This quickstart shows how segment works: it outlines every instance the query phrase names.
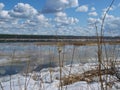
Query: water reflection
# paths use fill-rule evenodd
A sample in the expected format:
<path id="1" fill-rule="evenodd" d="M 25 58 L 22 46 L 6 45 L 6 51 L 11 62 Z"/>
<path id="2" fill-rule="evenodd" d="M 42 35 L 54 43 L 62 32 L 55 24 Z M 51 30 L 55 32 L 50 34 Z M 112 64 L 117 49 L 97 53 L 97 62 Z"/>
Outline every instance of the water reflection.
<path id="1" fill-rule="evenodd" d="M 40 69 L 50 67 L 51 64 L 51 67 L 57 66 L 58 64 L 59 59 L 58 46 L 53 46 L 45 45 L 47 46 L 41 45 L 39 45 L 39 46 L 34 43 L 1 43 L 0 46 L 0 76 L 15 74 L 25 69 L 29 61 L 30 63 L 31 70 L 34 70 L 39 71 Z M 69 64 L 73 58 L 73 63 L 80 63 L 93 62 L 97 62 L 97 46 L 70 46 L 66 45 L 68 46 L 63 46 L 61 47 L 62 51 L 60 54 L 61 60 L 62 62 L 63 60 L 63 64 Z M 103 55 L 105 56 L 106 55 L 105 50 L 107 51 L 107 55 L 109 55 L 109 57 L 114 57 L 112 58 L 119 57 L 120 57 L 119 51 L 120 47 L 120 45 L 106 45 L 108 46 L 103 47 L 103 51 L 104 51 Z M 12 65 L 12 69 L 11 67 Z"/>

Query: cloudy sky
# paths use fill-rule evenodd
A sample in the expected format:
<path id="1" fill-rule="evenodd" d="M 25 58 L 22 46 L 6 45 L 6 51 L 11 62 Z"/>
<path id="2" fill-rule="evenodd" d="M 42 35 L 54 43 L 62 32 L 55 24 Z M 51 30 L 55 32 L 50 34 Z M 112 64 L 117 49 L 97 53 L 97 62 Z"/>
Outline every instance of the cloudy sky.
<path id="1" fill-rule="evenodd" d="M 113 0 L 0 0 L 0 33 L 3 34 L 9 33 L 10 34 L 31 34 L 50 35 L 57 35 L 55 34 L 62 35 L 96 35 L 95 23 L 98 28 L 98 32 L 100 30 L 101 22 L 105 12 L 112 1 Z M 120 0 L 115 0 L 114 4 L 112 6 L 106 16 L 105 22 L 104 25 L 104 34 L 106 35 L 115 36 L 120 35 Z"/>

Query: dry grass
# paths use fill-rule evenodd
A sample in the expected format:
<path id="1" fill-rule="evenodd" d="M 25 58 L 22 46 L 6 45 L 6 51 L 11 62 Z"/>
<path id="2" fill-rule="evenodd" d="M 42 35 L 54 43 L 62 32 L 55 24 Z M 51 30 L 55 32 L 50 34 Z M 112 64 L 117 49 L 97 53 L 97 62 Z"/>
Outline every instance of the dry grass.
<path id="1" fill-rule="evenodd" d="M 67 85 L 77 82 L 81 81 L 85 81 L 89 83 L 90 82 L 92 82 L 94 77 L 99 77 L 99 70 L 97 69 L 95 70 L 90 70 L 85 72 L 81 74 L 75 75 L 77 74 L 73 75 L 75 74 L 71 74 L 70 76 L 63 77 L 62 80 L 62 85 L 66 86 Z M 101 71 L 101 75 L 111 75 L 115 74 L 115 71 L 111 69 L 104 69 L 102 70 Z"/>

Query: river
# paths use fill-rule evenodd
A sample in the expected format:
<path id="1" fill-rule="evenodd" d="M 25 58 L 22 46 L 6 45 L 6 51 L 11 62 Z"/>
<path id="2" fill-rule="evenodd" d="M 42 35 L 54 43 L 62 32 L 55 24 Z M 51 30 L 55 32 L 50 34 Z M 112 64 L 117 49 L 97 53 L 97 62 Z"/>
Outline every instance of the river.
<path id="1" fill-rule="evenodd" d="M 64 46 L 60 46 L 59 49 L 62 51 L 58 53 L 58 46 L 52 45 L 38 45 L 35 43 L 0 43 L 0 76 L 10 75 L 14 74 L 19 73 L 25 70 L 29 63 L 29 65 L 31 70 L 35 70 L 38 71 L 42 69 L 43 68 L 58 66 L 59 59 L 61 60 L 64 65 L 69 64 L 73 61 L 72 63 L 86 63 L 97 62 L 97 46 L 74 46 L 70 45 Z M 107 56 L 111 58 L 112 59 L 118 58 L 119 60 L 120 55 L 119 50 L 120 52 L 120 45 L 103 45 L 103 56 L 106 57 L 105 51 L 107 51 Z M 59 57 L 60 55 L 60 59 Z"/>

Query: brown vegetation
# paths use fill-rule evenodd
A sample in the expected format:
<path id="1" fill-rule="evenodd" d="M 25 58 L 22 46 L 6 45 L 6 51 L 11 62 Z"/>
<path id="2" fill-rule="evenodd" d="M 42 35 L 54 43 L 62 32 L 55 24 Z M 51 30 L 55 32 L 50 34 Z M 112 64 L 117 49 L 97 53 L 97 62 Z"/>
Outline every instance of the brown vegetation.
<path id="1" fill-rule="evenodd" d="M 97 69 L 95 70 L 93 70 L 87 71 L 81 74 L 76 75 L 72 75 L 65 77 L 62 78 L 62 82 L 63 80 L 62 84 L 63 86 L 67 85 L 80 81 L 87 81 L 88 83 L 93 81 L 93 78 L 99 76 L 99 70 Z M 104 69 L 102 70 L 101 71 L 101 75 L 109 75 L 107 74 L 111 75 L 115 74 L 115 71 L 111 69 Z"/>

